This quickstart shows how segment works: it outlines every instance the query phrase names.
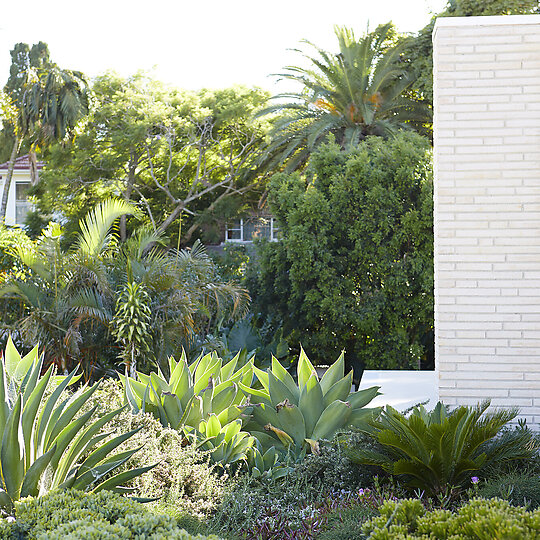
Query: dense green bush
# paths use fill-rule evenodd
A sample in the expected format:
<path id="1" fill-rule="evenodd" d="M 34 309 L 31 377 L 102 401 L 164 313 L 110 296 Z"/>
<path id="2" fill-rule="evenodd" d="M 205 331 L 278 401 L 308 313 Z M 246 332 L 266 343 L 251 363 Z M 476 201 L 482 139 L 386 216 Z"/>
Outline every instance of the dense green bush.
<path id="1" fill-rule="evenodd" d="M 26 499 L 16 504 L 16 520 L 10 523 L 5 520 L 0 521 L 0 537 L 5 540 L 21 540 L 25 539 L 54 540 L 61 538 L 72 540 L 84 538 L 115 540 L 134 539 L 160 540 L 164 538 L 182 540 L 218 540 L 216 536 L 207 537 L 190 535 L 184 530 L 178 528 L 174 519 L 170 517 L 153 514 L 136 502 L 106 491 L 95 494 L 87 494 L 77 491 L 68 490 L 49 494 L 39 499 Z"/>
<path id="2" fill-rule="evenodd" d="M 351 151 L 344 152 L 336 144 L 328 144 L 311 156 L 306 174 L 277 174 L 270 181 L 269 198 L 281 231 L 282 241 L 262 243 L 258 259 L 259 268 L 250 270 L 248 285 L 254 300 L 253 311 L 271 319 L 283 321 L 284 335 L 290 336 L 289 343 L 301 343 L 319 365 L 338 355 L 341 347 L 346 349 L 348 362 L 356 367 L 383 368 L 407 368 L 429 365 L 433 338 L 433 259 L 431 155 L 428 141 L 413 133 L 401 133 L 391 140 L 373 136 Z"/>
<path id="3" fill-rule="evenodd" d="M 388 473 L 398 476 L 400 481 L 411 488 L 423 490 L 429 495 L 441 495 L 470 484 L 472 476 L 478 471 L 491 464 L 529 458 L 536 452 L 536 445 L 531 433 L 525 429 L 517 436 L 507 436 L 497 437 L 504 426 L 518 415 L 518 409 L 503 409 L 487 412 L 489 400 L 474 407 L 459 407 L 449 413 L 441 402 L 429 413 L 423 406 L 415 407 L 409 417 L 387 405 L 379 418 L 370 420 L 367 431 L 385 448 L 384 453 L 344 440 L 343 445 L 349 458 L 358 463 L 380 466 Z"/>
<path id="4" fill-rule="evenodd" d="M 430 538 L 470 540 L 491 540 L 495 539 L 518 540 L 537 538 L 540 530 L 540 511 L 529 512 L 523 508 L 510 506 L 508 502 L 497 499 L 486 500 L 480 499 L 473 499 L 456 511 L 438 510 L 427 512 L 420 501 L 415 499 L 409 499 L 398 502 L 388 501 L 380 507 L 380 516 L 370 520 L 363 527 L 364 534 L 372 540 L 426 539 Z"/>

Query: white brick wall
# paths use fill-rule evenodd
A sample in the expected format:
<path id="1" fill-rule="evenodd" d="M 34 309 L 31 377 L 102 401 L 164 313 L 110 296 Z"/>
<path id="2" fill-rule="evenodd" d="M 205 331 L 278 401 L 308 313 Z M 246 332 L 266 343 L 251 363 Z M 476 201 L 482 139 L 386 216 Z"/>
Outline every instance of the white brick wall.
<path id="1" fill-rule="evenodd" d="M 436 368 L 438 374 L 440 399 L 449 404 L 471 404 L 490 397 L 494 406 L 519 406 L 523 417 L 538 428 L 540 424 L 540 15 L 501 17 L 439 18 L 434 33 L 435 287 Z"/>

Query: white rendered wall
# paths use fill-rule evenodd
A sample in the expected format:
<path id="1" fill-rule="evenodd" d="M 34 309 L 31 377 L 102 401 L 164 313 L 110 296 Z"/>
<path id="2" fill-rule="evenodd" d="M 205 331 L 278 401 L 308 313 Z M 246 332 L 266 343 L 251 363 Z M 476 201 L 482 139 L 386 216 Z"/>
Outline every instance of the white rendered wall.
<path id="1" fill-rule="evenodd" d="M 494 406 L 519 406 L 523 417 L 537 427 L 540 423 L 540 15 L 527 16 L 438 18 L 434 33 L 435 238 L 435 291 L 436 369 L 438 373 L 440 399 L 449 404 L 471 404 L 490 397 Z"/>

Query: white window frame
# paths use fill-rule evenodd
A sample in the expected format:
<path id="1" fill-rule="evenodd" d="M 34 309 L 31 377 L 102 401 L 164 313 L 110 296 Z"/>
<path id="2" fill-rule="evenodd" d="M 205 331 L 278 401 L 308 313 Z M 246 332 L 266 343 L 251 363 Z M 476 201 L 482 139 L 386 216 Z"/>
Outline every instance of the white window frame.
<path id="1" fill-rule="evenodd" d="M 238 230 L 238 227 L 230 227 L 228 224 L 226 228 L 225 239 L 225 243 L 235 243 L 244 244 L 253 243 L 253 240 L 244 240 L 244 219 L 240 218 L 239 220 L 235 220 L 234 225 L 239 221 L 240 225 Z M 278 238 L 273 235 L 279 231 L 276 222 L 276 218 L 269 216 L 258 216 L 261 217 L 265 217 L 270 219 L 270 234 L 267 239 L 272 242 L 278 241 Z M 229 239 L 228 236 L 229 231 L 237 231 L 240 230 L 240 239 Z"/>

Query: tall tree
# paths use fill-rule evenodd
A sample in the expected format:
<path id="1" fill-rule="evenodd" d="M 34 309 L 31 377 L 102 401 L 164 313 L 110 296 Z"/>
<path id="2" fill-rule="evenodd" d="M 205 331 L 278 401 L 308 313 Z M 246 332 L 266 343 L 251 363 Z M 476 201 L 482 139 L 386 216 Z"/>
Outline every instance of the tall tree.
<path id="1" fill-rule="evenodd" d="M 4 221 L 15 161 L 19 154 L 22 144 L 26 141 L 29 146 L 32 184 L 38 183 L 36 151 L 55 141 L 61 141 L 70 133 L 81 119 L 88 113 L 89 107 L 88 87 L 83 75 L 78 71 L 62 70 L 50 62 L 47 46 L 41 42 L 30 49 L 26 44 L 17 44 L 12 53 L 12 69 L 4 92 L 10 100 L 9 114 L 4 114 L 8 129 L 13 132 L 13 142 L 7 173 L 0 204 L 0 221 Z"/>
<path id="2" fill-rule="evenodd" d="M 186 244 L 199 228 L 226 218 L 227 213 L 246 203 L 243 197 L 256 192 L 258 177 L 254 165 L 264 133 L 265 122 L 251 120 L 252 111 L 261 106 L 268 96 L 259 90 L 240 87 L 216 91 L 186 92 L 169 88 L 140 74 L 127 80 L 110 73 L 96 79 L 93 88 L 96 106 L 83 132 L 70 144 L 52 149 L 49 156 L 47 173 L 43 175 L 47 183 L 39 191 L 40 207 L 43 212 L 61 211 L 71 223 L 76 223 L 85 206 L 112 194 L 120 195 L 124 200 L 136 202 L 146 213 L 146 219 L 154 230 L 175 237 L 178 233 L 180 218 L 182 242 Z M 127 224 L 123 220 L 120 227 L 122 240 L 128 236 Z"/>
<path id="3" fill-rule="evenodd" d="M 308 42 L 316 51 L 317 56 L 303 55 L 310 64 L 309 68 L 290 66 L 281 77 L 301 84 L 303 88 L 297 93 L 278 94 L 274 99 L 288 99 L 293 101 L 277 104 L 265 109 L 259 114 L 280 113 L 281 117 L 277 120 L 271 133 L 272 140 L 268 149 L 271 164 L 287 162 L 288 168 L 293 169 L 304 164 L 311 153 L 332 133 L 343 149 L 357 143 L 370 135 L 387 136 L 395 134 L 398 129 L 409 127 L 420 129 L 424 123 L 430 121 L 430 113 L 424 104 L 413 99 L 404 93 L 414 80 L 401 61 L 402 45 L 393 45 L 395 33 L 391 24 L 386 24 L 357 40 L 349 28 L 335 28 L 339 46 L 339 53 L 335 54 L 323 50 Z"/>

